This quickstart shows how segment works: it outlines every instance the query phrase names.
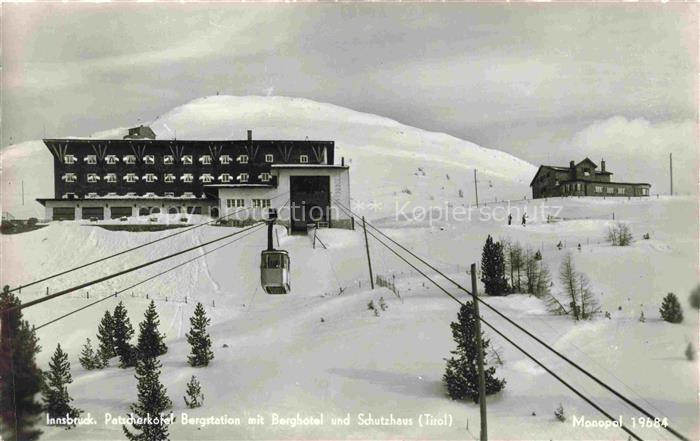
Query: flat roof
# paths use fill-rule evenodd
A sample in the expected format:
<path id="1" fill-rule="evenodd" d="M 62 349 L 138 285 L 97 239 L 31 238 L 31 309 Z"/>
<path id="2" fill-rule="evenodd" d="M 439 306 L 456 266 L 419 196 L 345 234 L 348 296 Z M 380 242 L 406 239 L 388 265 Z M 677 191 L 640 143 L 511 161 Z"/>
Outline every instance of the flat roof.
<path id="1" fill-rule="evenodd" d="M 36 201 L 45 206 L 45 202 L 85 202 L 96 201 L 131 202 L 140 201 L 175 202 L 173 201 L 181 202 L 185 201 L 196 202 L 198 201 L 207 202 L 219 201 L 215 198 L 183 197 L 157 197 L 112 196 L 108 197 L 77 198 L 72 199 L 62 198 L 35 198 Z"/>
<path id="2" fill-rule="evenodd" d="M 349 166 L 345 165 L 338 165 L 316 164 L 272 164 L 270 168 L 310 168 L 325 169 L 323 168 L 332 169 L 349 169 Z"/>

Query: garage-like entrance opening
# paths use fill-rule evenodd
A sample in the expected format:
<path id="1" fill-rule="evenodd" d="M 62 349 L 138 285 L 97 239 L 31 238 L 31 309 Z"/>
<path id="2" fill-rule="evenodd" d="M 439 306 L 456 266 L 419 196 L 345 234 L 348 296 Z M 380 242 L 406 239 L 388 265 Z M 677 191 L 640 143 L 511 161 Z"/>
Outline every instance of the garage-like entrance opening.
<path id="1" fill-rule="evenodd" d="M 104 207 L 82 207 L 82 219 L 93 219 L 104 220 Z"/>
<path id="2" fill-rule="evenodd" d="M 53 220 L 75 220 L 75 207 L 53 207 Z"/>
<path id="3" fill-rule="evenodd" d="M 316 223 L 326 223 L 329 227 L 331 222 L 330 203 L 330 176 L 290 176 L 290 184 L 291 228 L 292 232 L 307 232 L 307 224 Z"/>
<path id="4" fill-rule="evenodd" d="M 132 215 L 132 207 L 128 206 L 112 206 L 110 210 L 111 214 L 111 219 L 117 219 L 123 217 L 131 217 Z"/>

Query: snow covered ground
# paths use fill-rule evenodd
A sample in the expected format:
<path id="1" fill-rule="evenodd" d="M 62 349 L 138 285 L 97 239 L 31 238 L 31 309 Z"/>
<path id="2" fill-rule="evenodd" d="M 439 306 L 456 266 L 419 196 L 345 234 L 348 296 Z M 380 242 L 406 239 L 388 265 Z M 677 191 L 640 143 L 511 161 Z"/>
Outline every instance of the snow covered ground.
<path id="1" fill-rule="evenodd" d="M 441 382 L 446 358 L 454 348 L 449 323 L 456 319 L 458 306 L 370 237 L 374 273 L 395 281 L 401 297 L 382 287 L 370 291 L 363 238 L 360 231 L 320 230 L 319 235 L 328 248 L 312 247 L 311 237 L 289 237 L 279 228 L 280 247 L 289 250 L 292 261 L 292 293 L 287 296 L 268 296 L 259 289 L 258 258 L 266 240 L 263 229 L 134 289 L 38 330 L 42 348 L 38 361 L 44 368 L 58 341 L 70 355 L 74 383 L 69 387 L 76 405 L 97 418 L 98 424 L 68 430 L 43 426 L 44 439 L 122 439 L 121 426 L 104 424 L 104 414 L 124 415 L 136 396 L 135 371 L 111 367 L 101 371 L 84 371 L 77 358 L 86 337 L 94 339 L 102 313 L 123 300 L 136 328 L 150 299 L 156 300 L 169 350 L 163 357 L 162 379 L 172 400 L 177 420 L 171 427 L 171 439 L 466 439 L 479 436 L 479 409 L 475 404 L 450 401 Z M 688 292 L 698 283 L 698 203 L 692 198 L 521 200 L 536 168 L 511 156 L 445 135 L 409 127 L 387 119 L 300 99 L 247 97 L 208 97 L 188 103 L 151 123 L 159 137 L 198 138 L 243 138 L 246 129 L 253 129 L 254 138 L 335 139 L 338 157 L 344 156 L 351 166 L 353 209 L 461 283 L 468 283 L 465 269 L 479 260 L 486 235 L 513 240 L 540 250 L 554 277 L 554 293 L 559 290 L 556 274 L 564 254 L 571 251 L 576 267 L 587 274 L 603 307 L 612 317 L 580 322 L 548 314 L 541 300 L 520 294 L 485 300 L 631 398 L 690 437 L 698 440 L 698 362 L 687 362 L 683 353 L 688 342 L 698 345 L 698 315 L 687 303 Z M 628 439 L 621 430 L 572 426 L 573 415 L 597 421 L 603 417 L 487 328 L 485 332 L 504 359 L 496 374 L 508 380 L 504 392 L 489 398 L 489 434 L 492 439 Z M 71 222 L 53 222 L 47 227 L 24 234 L 0 236 L 2 283 L 15 286 L 178 231 L 127 233 Z M 51 156 L 39 141 L 11 146 L 2 152 L 3 209 L 25 217 L 16 184 L 24 179 L 27 199 L 51 195 Z M 236 231 L 227 227 L 206 226 L 20 292 L 25 301 L 159 257 Z M 37 326 L 205 252 L 199 250 L 25 310 L 25 317 Z M 623 415 L 626 423 L 641 416 L 483 307 L 483 316 L 614 415 Z M 186 365 L 188 319 L 199 300 L 212 320 L 215 361 L 207 368 L 197 370 Z M 629 223 L 636 239 L 631 247 L 613 248 L 603 239 L 614 218 Z M 679 295 L 686 320 L 677 326 L 660 321 L 658 309 L 668 291 Z M 183 404 L 185 384 L 194 373 L 202 382 L 206 405 L 190 412 Z M 181 416 L 184 411 L 192 417 L 240 417 L 240 425 L 184 425 Z M 273 424 L 273 413 L 282 417 L 323 417 L 323 425 L 299 426 Z M 636 428 L 644 439 L 673 439 L 667 431 Z M 382 297 L 390 308 L 376 317 L 365 305 Z M 478 167 L 480 210 L 473 207 L 473 169 Z M 552 413 L 561 402 L 569 419 L 559 423 Z M 381 417 L 393 418 L 395 425 L 361 424 Z M 333 424 L 332 418 L 349 416 L 349 426 Z M 94 136 L 122 136 L 122 128 Z M 514 226 L 505 225 L 507 210 L 514 214 Z M 529 217 L 526 227 L 518 221 L 526 209 Z M 265 424 L 249 424 L 249 420 L 261 415 Z M 445 283 L 452 293 L 463 299 L 462 293 Z M 30 174 L 46 176 L 46 180 L 29 179 Z M 546 214 L 556 216 L 556 222 L 546 223 Z M 638 322 L 641 310 L 648 320 Z"/>
<path id="2" fill-rule="evenodd" d="M 385 288 L 369 291 L 361 231 L 321 230 L 320 235 L 329 249 L 313 248 L 310 237 L 288 237 L 279 229 L 281 246 L 291 252 L 293 292 L 287 296 L 267 296 L 258 288 L 257 259 L 266 239 L 263 230 L 118 297 L 127 304 L 133 324 L 139 323 L 149 298 L 156 298 L 170 352 L 163 356 L 163 377 L 179 420 L 171 426 L 172 439 L 371 438 L 462 439 L 478 435 L 478 406 L 449 400 L 441 383 L 445 358 L 453 347 L 449 324 L 456 316 L 458 306 L 375 242 L 371 246 L 375 274 L 395 277 L 401 300 Z M 697 362 L 688 362 L 682 354 L 689 340 L 697 344 L 698 316 L 687 306 L 687 295 L 697 281 L 697 241 L 690 241 L 698 206 L 688 198 L 607 201 L 578 199 L 548 201 L 563 207 L 558 216 L 572 219 L 549 224 L 534 219 L 525 227 L 492 220 L 450 221 L 434 227 L 384 219 L 383 230 L 465 284 L 465 268 L 479 257 L 486 234 L 516 240 L 542 250 L 545 261 L 555 274 L 564 252 L 572 252 L 577 267 L 590 276 L 595 293 L 612 317 L 577 323 L 567 318 L 548 315 L 541 301 L 523 294 L 486 300 L 646 408 L 696 440 L 698 407 Z M 489 434 L 495 439 L 626 439 L 619 429 L 576 428 L 571 424 L 574 414 L 598 420 L 601 416 L 503 340 L 486 330 L 493 344 L 501 350 L 504 363 L 496 372 L 509 381 L 503 393 L 489 398 Z M 100 316 L 117 303 L 111 299 L 40 330 L 43 366 L 58 341 L 70 353 L 75 381 L 70 388 L 78 406 L 98 417 L 98 426 L 83 426 L 69 431 L 45 427 L 45 439 L 120 439 L 120 427 L 102 424 L 103 414 L 123 415 L 135 397 L 133 370 L 83 371 L 76 359 L 86 337 L 94 338 Z M 4 256 L 15 256 L 12 262 L 3 259 L 3 278 L 12 285 L 168 234 L 113 232 L 72 223 L 57 223 L 30 233 L 1 237 Z M 51 291 L 228 233 L 230 228 L 204 227 L 95 267 L 50 281 Z M 483 308 L 485 318 L 511 336 L 614 415 L 641 416 Z M 26 311 L 26 317 L 37 325 L 194 256 L 197 252 L 114 280 L 90 289 L 90 301 L 83 291 Z M 193 369 L 185 364 L 188 346 L 184 337 L 196 301 L 204 302 L 211 317 L 216 358 L 209 368 Z M 630 223 L 637 239 L 631 247 L 614 248 L 602 240 L 615 210 L 616 219 Z M 683 324 L 675 325 L 661 321 L 657 310 L 666 292 L 677 293 L 687 316 Z M 189 412 L 182 401 L 186 382 L 193 373 L 199 377 L 205 390 L 205 406 Z M 204 427 L 180 424 L 182 411 L 196 417 L 222 416 L 241 417 L 241 425 L 211 425 Z M 323 426 L 273 425 L 272 414 L 293 418 L 299 413 L 303 417 L 324 415 Z M 376 417 L 412 418 L 413 426 L 364 426 L 357 418 Z M 418 427 L 420 415 L 428 413 L 451 421 L 453 425 Z M 390 307 L 377 318 L 365 308 L 368 300 L 384 298 Z M 672 439 L 669 433 L 660 430 L 636 429 L 646 439 Z M 570 418 L 565 424 L 554 420 L 553 411 L 561 403 Z M 44 285 L 21 292 L 26 301 L 44 294 Z M 349 415 L 350 426 L 332 425 L 331 418 Z M 264 416 L 264 425 L 249 425 L 247 417 Z M 568 247 L 560 252 L 554 245 L 561 240 Z M 541 203 L 527 203 L 530 214 Z M 637 321 L 642 309 L 647 322 Z M 640 239 L 648 231 L 652 239 Z"/>

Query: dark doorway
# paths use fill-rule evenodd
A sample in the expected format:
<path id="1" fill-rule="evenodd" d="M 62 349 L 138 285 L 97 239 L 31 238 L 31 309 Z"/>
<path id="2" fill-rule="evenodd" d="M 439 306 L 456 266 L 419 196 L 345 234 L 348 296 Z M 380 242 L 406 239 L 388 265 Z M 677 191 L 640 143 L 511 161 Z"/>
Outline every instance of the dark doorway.
<path id="1" fill-rule="evenodd" d="M 290 204 L 292 208 L 292 215 L 291 224 L 292 232 L 306 232 L 308 223 L 326 223 L 330 226 L 330 176 L 290 176 Z"/>

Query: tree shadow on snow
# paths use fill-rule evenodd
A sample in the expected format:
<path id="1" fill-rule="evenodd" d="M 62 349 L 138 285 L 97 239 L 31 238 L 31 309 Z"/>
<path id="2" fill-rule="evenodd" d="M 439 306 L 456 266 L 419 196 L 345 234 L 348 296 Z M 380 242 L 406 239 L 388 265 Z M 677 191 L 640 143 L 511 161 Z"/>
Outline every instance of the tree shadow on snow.
<path id="1" fill-rule="evenodd" d="M 327 370 L 328 373 L 339 376 L 356 380 L 362 380 L 372 384 L 380 386 L 389 391 L 405 395 L 420 397 L 435 396 L 433 397 L 445 398 L 445 390 L 441 381 L 427 380 L 417 375 L 399 373 L 364 369 L 340 368 L 332 368 Z"/>

